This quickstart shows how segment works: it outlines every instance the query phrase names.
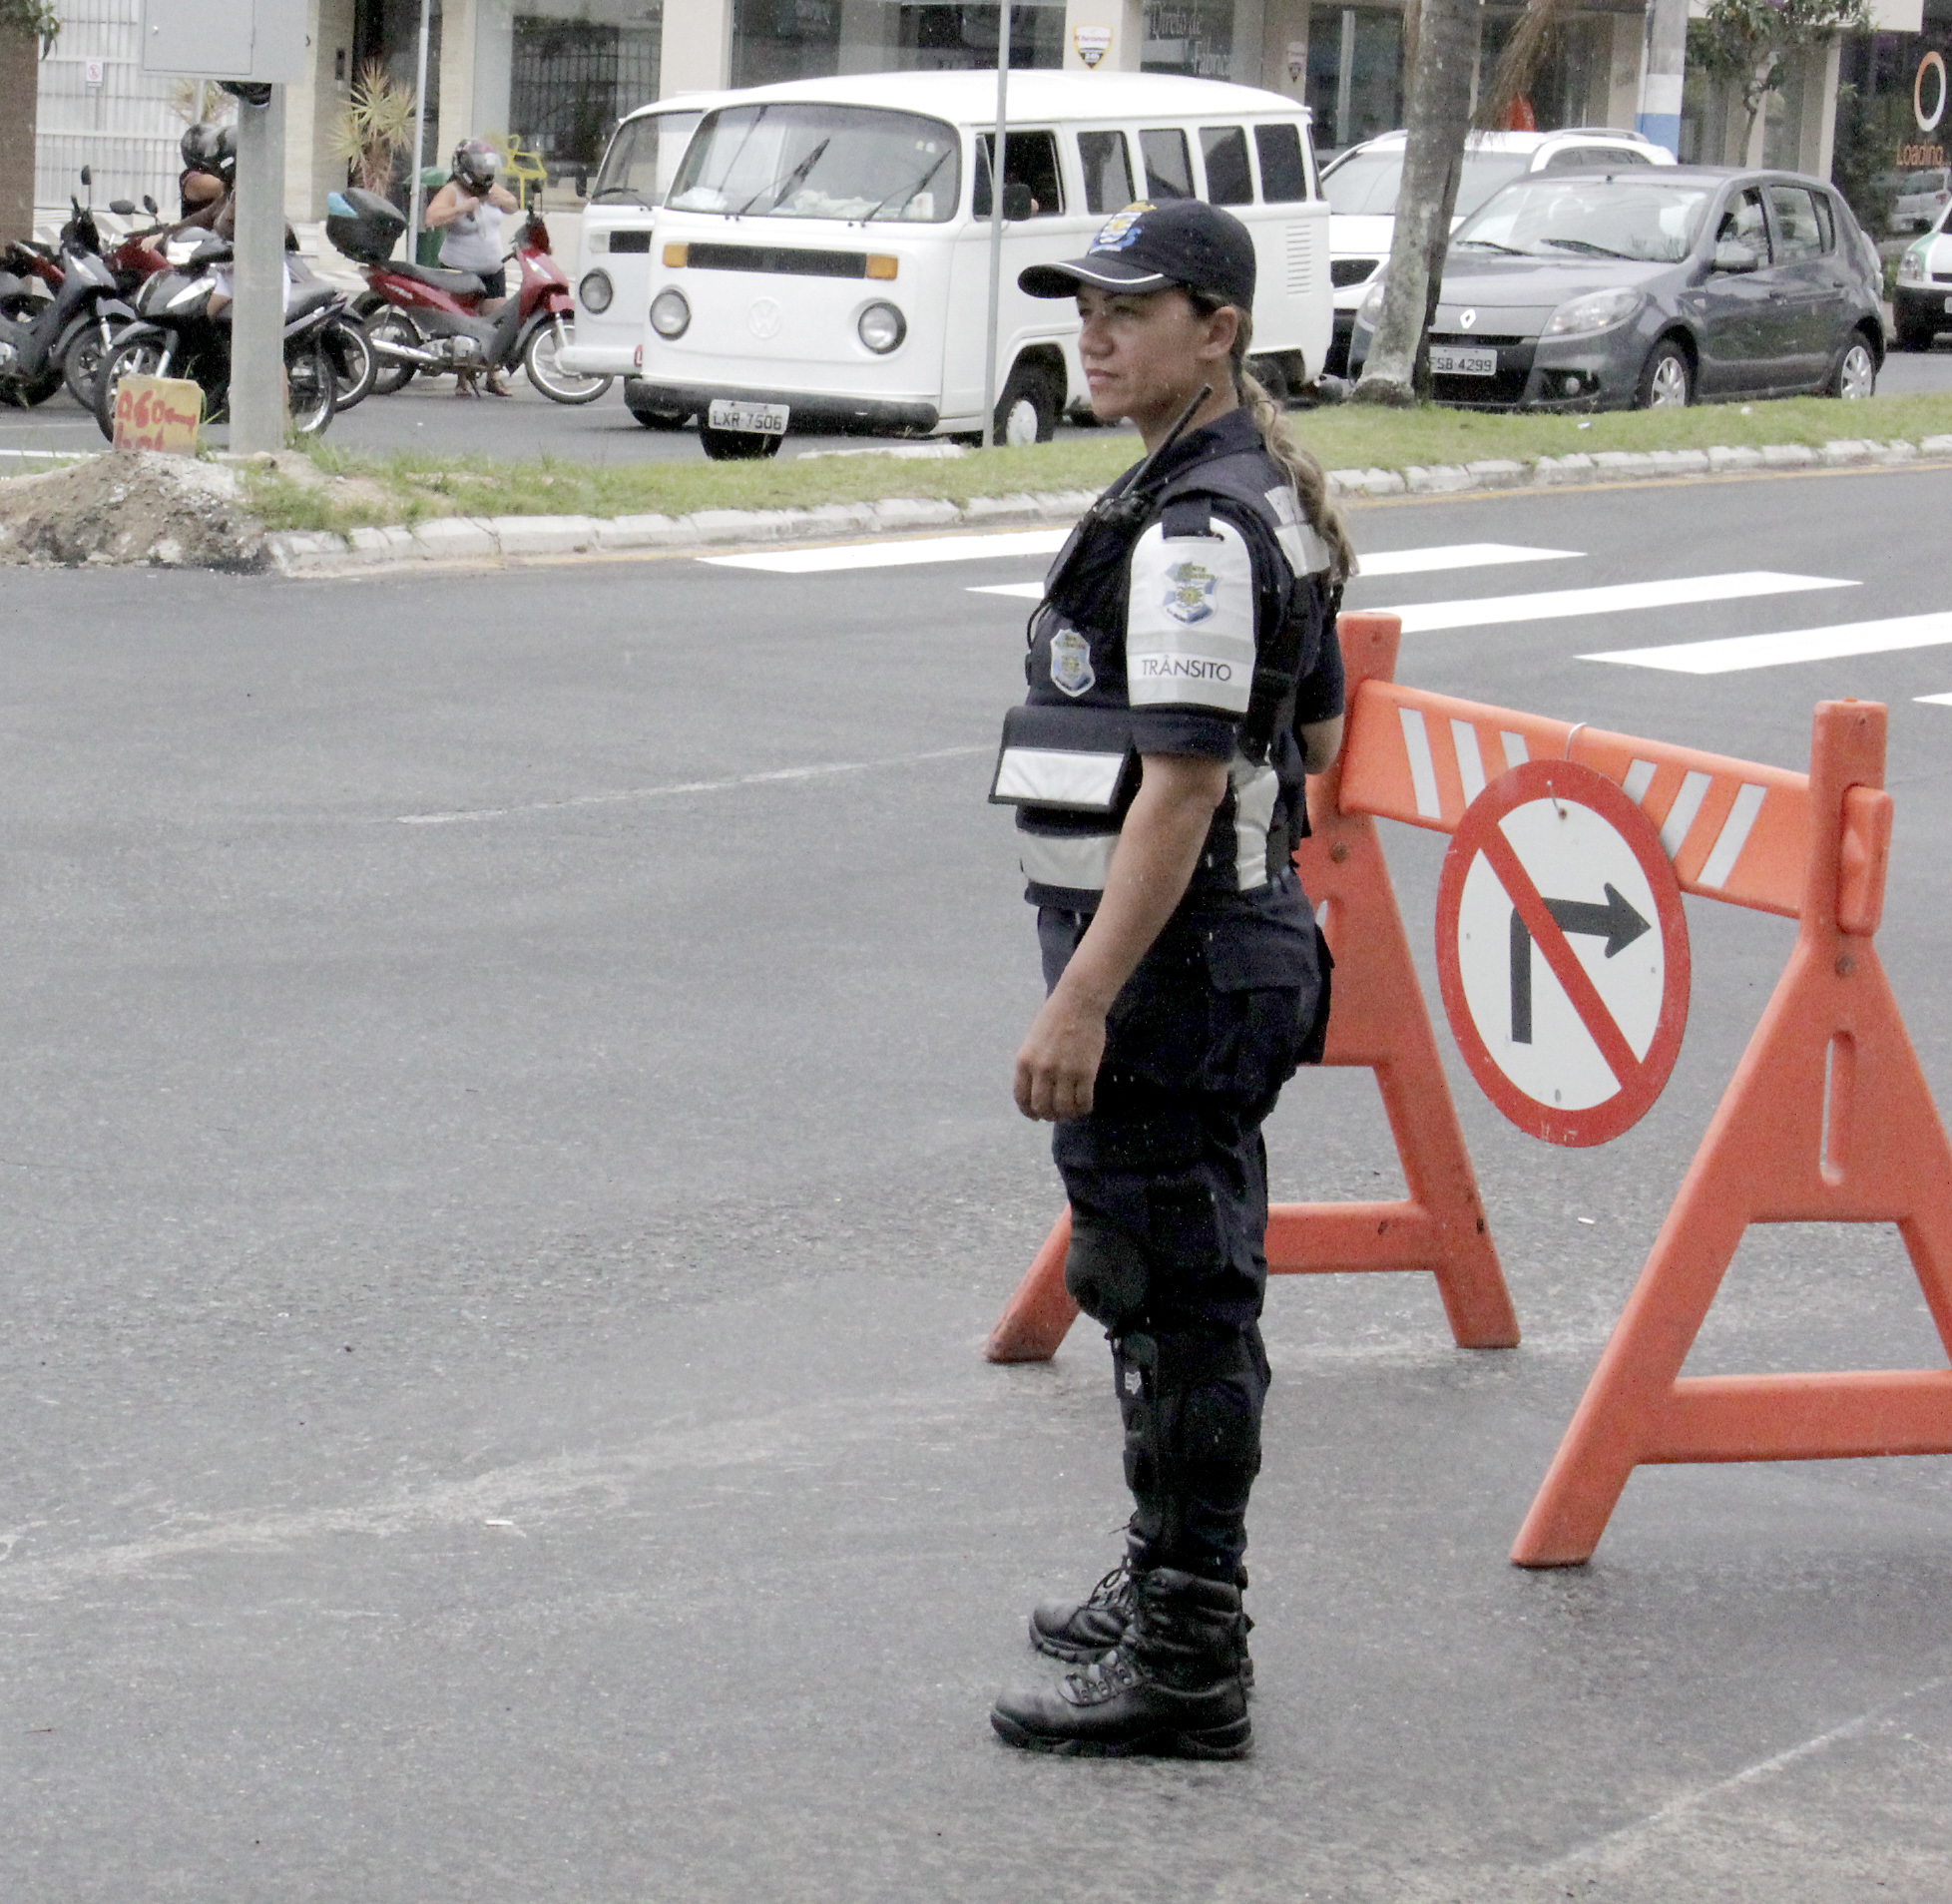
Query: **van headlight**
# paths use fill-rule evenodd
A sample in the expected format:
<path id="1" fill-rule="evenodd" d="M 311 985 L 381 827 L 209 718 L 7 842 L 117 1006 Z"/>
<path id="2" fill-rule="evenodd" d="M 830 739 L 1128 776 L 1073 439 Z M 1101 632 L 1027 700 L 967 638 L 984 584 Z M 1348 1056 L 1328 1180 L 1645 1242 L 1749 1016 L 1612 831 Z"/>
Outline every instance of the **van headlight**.
<path id="1" fill-rule="evenodd" d="M 1927 274 L 1925 256 L 1926 247 L 1922 242 L 1907 248 L 1900 259 L 1897 275 L 1899 283 L 1920 284 L 1926 281 Z"/>
<path id="2" fill-rule="evenodd" d="M 1643 293 L 1637 288 L 1623 286 L 1576 296 L 1561 303 L 1547 321 L 1541 334 L 1546 337 L 1590 334 L 1609 328 L 1633 316 L 1643 304 Z"/>
<path id="3" fill-rule="evenodd" d="M 675 286 L 666 286 L 651 303 L 649 314 L 651 324 L 661 337 L 671 340 L 682 336 L 688 328 L 692 315 L 688 301 L 682 291 Z"/>
<path id="4" fill-rule="evenodd" d="M 887 354 L 899 346 L 905 337 L 906 325 L 902 314 L 894 305 L 884 302 L 876 302 L 868 305 L 861 313 L 857 321 L 857 332 L 864 345 L 875 354 Z"/>
<path id="5" fill-rule="evenodd" d="M 610 276 L 603 269 L 593 269 L 584 276 L 578 287 L 577 298 L 587 310 L 594 314 L 599 314 L 607 310 L 613 301 L 614 287 Z"/>
<path id="6" fill-rule="evenodd" d="M 1379 272 L 1357 309 L 1357 322 L 1374 329 L 1380 317 L 1386 289 L 1386 278 Z"/>

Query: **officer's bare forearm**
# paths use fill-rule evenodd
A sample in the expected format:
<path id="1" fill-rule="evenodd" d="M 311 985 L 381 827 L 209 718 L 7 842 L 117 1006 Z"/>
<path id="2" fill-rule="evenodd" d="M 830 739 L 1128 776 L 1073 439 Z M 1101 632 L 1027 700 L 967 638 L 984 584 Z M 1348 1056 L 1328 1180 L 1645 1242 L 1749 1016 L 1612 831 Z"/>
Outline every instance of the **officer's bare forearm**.
<path id="1" fill-rule="evenodd" d="M 1144 757 L 1142 783 L 1122 828 L 1101 903 L 1053 995 L 1071 1008 L 1104 1016 L 1185 895 L 1217 808 L 1226 790 L 1227 770 L 1223 762 L 1186 755 L 1152 755 Z"/>

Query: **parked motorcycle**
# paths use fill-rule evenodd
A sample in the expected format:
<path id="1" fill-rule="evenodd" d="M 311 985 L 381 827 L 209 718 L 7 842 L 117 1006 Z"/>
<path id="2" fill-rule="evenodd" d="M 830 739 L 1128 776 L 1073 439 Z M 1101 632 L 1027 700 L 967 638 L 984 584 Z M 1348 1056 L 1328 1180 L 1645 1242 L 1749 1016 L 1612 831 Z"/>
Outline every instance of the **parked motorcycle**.
<path id="1" fill-rule="evenodd" d="M 520 284 L 497 313 L 482 314 L 483 282 L 476 273 L 423 266 L 390 257 L 406 223 L 395 208 L 377 194 L 351 188 L 328 198 L 327 236 L 339 250 L 361 266 L 370 291 L 355 304 L 378 364 L 371 388 L 384 395 L 399 390 L 415 376 L 522 367 L 535 389 L 558 403 L 583 405 L 607 392 L 613 378 L 579 376 L 561 369 L 559 356 L 574 337 L 574 303 L 568 279 L 550 251 L 547 229 L 540 217 L 531 215 L 512 256 L 519 268 Z"/>
<path id="2" fill-rule="evenodd" d="M 227 416 L 231 363 L 231 309 L 213 318 L 209 305 L 218 286 L 216 266 L 233 261 L 232 246 L 214 241 L 202 246 L 186 266 L 154 275 L 138 294 L 136 321 L 118 335 L 98 379 L 95 413 L 103 433 L 113 439 L 117 385 L 127 375 L 189 377 L 205 389 L 207 421 L 222 421 Z M 343 295 L 328 284 L 314 280 L 294 284 L 285 304 L 283 355 L 291 428 L 301 436 L 322 433 L 335 411 L 341 360 L 334 355 L 333 335 L 347 311 Z"/>
<path id="3" fill-rule="evenodd" d="M 17 273 L 0 272 L 0 402 L 23 408 L 44 402 L 62 386 L 69 357 L 80 354 L 83 368 L 106 349 L 117 330 L 135 319 L 134 309 L 123 299 L 116 275 L 102 255 L 101 237 L 92 213 L 71 197 L 71 216 L 63 226 L 56 269 L 35 272 L 43 288 L 52 280 L 52 296 L 31 290 Z M 32 247 L 38 260 L 44 263 L 43 247 Z M 14 253 L 28 248 L 15 241 Z"/>

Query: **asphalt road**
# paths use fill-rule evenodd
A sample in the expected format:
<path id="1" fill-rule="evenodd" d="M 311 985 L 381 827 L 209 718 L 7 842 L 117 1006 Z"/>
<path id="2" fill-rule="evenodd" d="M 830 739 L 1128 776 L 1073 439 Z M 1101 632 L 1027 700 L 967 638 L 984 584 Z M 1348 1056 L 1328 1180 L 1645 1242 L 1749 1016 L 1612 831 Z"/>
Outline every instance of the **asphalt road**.
<path id="1" fill-rule="evenodd" d="M 985 1723 L 992 1689 L 1036 1666 L 1021 1621 L 1037 1594 L 1086 1587 L 1115 1557 L 1122 1492 L 1105 1353 L 1081 1328 L 1048 1367 L 989 1368 L 977 1348 L 1060 1203 L 1043 1137 L 1010 1107 L 1008 1065 L 1038 988 L 1006 818 L 983 802 L 1000 711 L 1020 690 L 1022 602 L 970 590 L 1031 579 L 1040 562 L 997 557 L 791 577 L 680 559 L 326 584 L 173 574 L 11 572 L 4 657 L 7 1044 L 0 1599 L 0 1896 L 27 1904 L 982 1900 L 1167 1898 L 1387 1901 L 1952 1898 L 1952 1468 L 1942 1459 L 1642 1471 L 1590 1568 L 1523 1574 L 1505 1552 L 1794 935 L 1786 921 L 1691 900 L 1696 1003 L 1674 1082 L 1640 1127 L 1603 1150 L 1558 1151 L 1517 1135 L 1445 1053 L 1526 1340 L 1513 1352 L 1456 1350 L 1427 1277 L 1282 1279 L 1268 1302 L 1275 1385 L 1253 1522 L 1257 1755 L 1226 1767 L 1050 1761 L 1007 1751 Z M 1371 553 L 1498 541 L 1551 559 L 1361 581 L 1352 606 L 1413 606 L 1738 572 L 1806 577 L 1801 591 L 1435 630 L 1406 637 L 1404 678 L 1475 698 L 1799 766 L 1820 697 L 1889 703 L 1897 862 L 1881 946 L 1940 1102 L 1952 1095 L 1952 997 L 1942 983 L 1952 769 L 1952 644 L 1703 677 L 1578 659 L 1593 652 L 1908 616 L 1946 603 L 1945 470 L 1370 504 L 1355 519 Z M 1694 1354 L 1695 1371 L 1931 1365 L 1943 1358 L 1893 1232 L 1754 1231 Z M 1276 1195 L 1387 1195 L 1395 1165 L 1368 1080 L 1331 1072 L 1297 1082 L 1269 1129 Z M 1419 957 L 1427 954 L 1441 837 L 1390 827 L 1386 844 Z"/>
<path id="2" fill-rule="evenodd" d="M 517 373 L 509 399 L 457 399 L 453 379 L 415 380 L 392 397 L 371 397 L 331 423 L 327 440 L 337 447 L 374 452 L 420 449 L 503 456 L 548 455 L 595 463 L 702 457 L 697 431 L 650 431 L 637 423 L 623 404 L 621 380 L 593 404 L 569 407 L 548 401 Z M 0 410 L 0 450 L 97 450 L 103 440 L 91 417 L 63 391 L 38 410 L 25 413 Z M 1950 336 L 1930 353 L 1890 355 L 1879 377 L 1878 390 L 1890 394 L 1952 389 L 1952 340 Z M 858 448 L 871 439 L 794 435 L 780 451 L 789 457 L 809 449 Z M 1849 424 L 1840 417 L 1839 434 L 1848 434 Z M 1076 426 L 1064 424 L 1060 433 L 1072 435 Z"/>

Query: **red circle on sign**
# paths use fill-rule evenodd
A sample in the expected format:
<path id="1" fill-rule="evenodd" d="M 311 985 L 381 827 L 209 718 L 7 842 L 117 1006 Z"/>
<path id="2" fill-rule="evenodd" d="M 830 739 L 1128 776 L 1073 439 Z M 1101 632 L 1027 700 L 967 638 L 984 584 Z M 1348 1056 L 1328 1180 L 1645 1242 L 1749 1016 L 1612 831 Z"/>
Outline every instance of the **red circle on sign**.
<path id="1" fill-rule="evenodd" d="M 1632 1128 L 1660 1097 L 1678 1057 L 1686 1027 L 1691 987 L 1689 937 L 1679 884 L 1652 822 L 1618 785 L 1592 769 L 1566 760 L 1522 763 L 1490 784 L 1462 815 L 1443 865 L 1437 901 L 1437 960 L 1441 991 L 1454 1036 L 1470 1070 L 1488 1097 L 1520 1129 L 1547 1142 L 1580 1148 L 1608 1142 Z M 1513 1041 L 1519 1041 L 1521 1005 L 1529 1044 L 1535 947 L 1615 1082 L 1616 1091 L 1590 1106 L 1567 1108 L 1532 1094 L 1501 1065 L 1474 1014 L 1460 951 L 1466 883 L 1481 856 L 1512 908 L 1508 947 Z M 1502 825 L 1515 810 L 1545 801 L 1585 808 L 1621 839 L 1644 876 L 1658 917 L 1650 922 L 1609 883 L 1603 904 L 1585 893 L 1542 893 Z M 1619 937 L 1623 946 L 1649 929 L 1659 930 L 1663 957 L 1661 1003 L 1645 1051 L 1636 1051 L 1569 942 L 1574 935 Z"/>

